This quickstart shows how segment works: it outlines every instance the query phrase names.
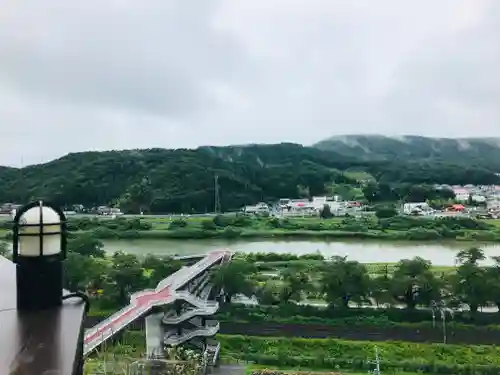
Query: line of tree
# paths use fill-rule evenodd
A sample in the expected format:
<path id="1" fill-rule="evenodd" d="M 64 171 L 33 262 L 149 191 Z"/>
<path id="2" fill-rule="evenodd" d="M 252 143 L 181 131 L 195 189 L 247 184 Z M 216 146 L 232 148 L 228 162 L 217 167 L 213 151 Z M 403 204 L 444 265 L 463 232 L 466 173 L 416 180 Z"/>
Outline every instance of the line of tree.
<path id="1" fill-rule="evenodd" d="M 467 305 L 472 313 L 478 312 L 479 307 L 493 304 L 500 308 L 500 257 L 493 257 L 495 265 L 487 268 L 479 266 L 479 262 L 485 259 L 484 252 L 476 247 L 458 252 L 457 265 L 455 273 L 437 275 L 433 272 L 431 262 L 419 257 L 401 260 L 392 270 L 387 269 L 373 278 L 365 264 L 336 256 L 329 260 L 318 263 L 312 260 L 293 263 L 279 272 L 279 283 L 274 280 L 264 280 L 258 284 L 254 282 L 257 269 L 254 262 L 244 260 L 236 260 L 222 268 L 219 273 L 228 301 L 238 294 L 255 295 L 262 305 L 287 303 L 293 300 L 299 301 L 305 296 L 313 294 L 315 298 L 324 298 L 330 307 L 337 309 L 346 309 L 354 304 L 404 304 L 408 310 L 414 309 L 418 306 L 430 306 L 432 302 L 445 301 L 447 306 Z"/>
<path id="2" fill-rule="evenodd" d="M 458 252 L 456 272 L 438 275 L 433 271 L 431 262 L 419 257 L 402 260 L 392 269 L 373 275 L 364 264 L 339 256 L 324 261 L 318 253 L 300 259 L 300 263 L 291 258 L 277 275 L 279 283 L 259 273 L 267 262 L 257 261 L 254 254 L 238 258 L 214 271 L 212 282 L 216 287 L 224 289 L 226 300 L 230 302 L 237 295 L 256 296 L 261 304 L 268 305 L 298 301 L 307 296 L 324 299 L 333 309 L 348 309 L 352 304 L 373 303 L 405 304 L 408 309 L 413 309 L 417 306 L 429 306 L 432 301 L 445 301 L 450 306 L 463 304 L 468 305 L 472 313 L 478 311 L 479 307 L 493 304 L 500 308 L 500 257 L 493 257 L 495 264 L 490 267 L 481 267 L 479 262 L 485 259 L 484 252 L 476 247 Z M 171 257 L 161 257 L 150 255 L 140 258 L 133 254 L 119 252 L 107 257 L 101 242 L 90 235 L 82 235 L 70 240 L 68 257 L 65 263 L 66 271 L 65 287 L 71 290 L 85 290 L 92 295 L 98 308 L 113 309 L 128 303 L 130 294 L 138 290 L 155 287 L 159 281 L 181 268 L 182 262 Z M 271 255 L 260 259 L 270 261 L 276 255 Z M 4 245 L 0 249 L 4 256 L 8 251 Z"/>
<path id="3" fill-rule="evenodd" d="M 219 147 L 203 147 L 193 150 L 180 149 L 172 150 L 159 149 L 74 153 L 48 163 L 21 168 L 0 167 L 0 201 L 21 203 L 38 199 L 50 200 L 60 206 L 79 204 L 89 207 L 104 205 L 115 205 L 128 212 L 214 212 L 215 176 L 218 176 L 221 208 L 227 211 L 260 201 L 272 201 L 280 198 L 321 195 L 331 192 L 331 185 L 360 187 L 360 182 L 343 172 L 354 169 L 368 172 L 379 182 L 375 192 L 364 192 L 368 200 L 398 199 L 389 188 L 405 183 L 415 185 L 439 183 L 460 184 L 491 184 L 500 183 L 500 178 L 492 171 L 479 167 L 434 163 L 370 162 L 347 157 L 331 152 L 289 143 L 272 145 L 258 145 Z M 408 196 L 430 199 L 428 193 L 413 191 Z"/>

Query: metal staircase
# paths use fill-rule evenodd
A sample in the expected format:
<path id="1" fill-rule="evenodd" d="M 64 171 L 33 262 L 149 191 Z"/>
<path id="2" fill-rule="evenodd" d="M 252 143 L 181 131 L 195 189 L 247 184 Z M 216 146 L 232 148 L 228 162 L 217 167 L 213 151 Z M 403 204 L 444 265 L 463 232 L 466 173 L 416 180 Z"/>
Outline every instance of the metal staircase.
<path id="1" fill-rule="evenodd" d="M 164 342 L 166 345 L 175 346 L 182 344 L 196 337 L 211 337 L 216 335 L 220 328 L 220 325 L 218 321 L 212 320 L 211 321 L 207 320 L 205 325 L 206 326 L 192 329 L 183 329 L 179 335 L 177 328 L 170 330 L 166 332 L 164 338 Z"/>
<path id="2" fill-rule="evenodd" d="M 196 264 L 182 268 L 159 283 L 155 290 L 147 290 L 135 293 L 131 297 L 130 304 L 85 332 L 84 339 L 84 355 L 86 356 L 106 341 L 138 319 L 146 317 L 146 329 L 148 358 L 144 362 L 160 361 L 165 354 L 165 346 L 189 345 L 202 353 L 204 373 L 208 373 L 218 364 L 220 345 L 213 337 L 219 332 L 220 325 L 218 321 L 209 318 L 219 310 L 219 302 L 211 300 L 213 288 L 211 284 L 211 271 L 212 267 L 229 262 L 232 256 L 230 251 L 213 251 L 208 254 Z"/>
<path id="3" fill-rule="evenodd" d="M 211 339 L 207 340 L 206 350 L 208 358 L 208 365 L 214 367 L 218 366 L 218 362 L 221 344 L 214 339 Z"/>
<path id="4" fill-rule="evenodd" d="M 207 316 L 214 315 L 217 311 L 219 307 L 218 302 L 212 301 L 207 301 L 205 308 L 189 308 L 183 311 L 182 311 L 180 315 L 176 315 L 175 312 L 170 312 L 166 313 L 161 322 L 166 325 L 177 325 L 194 317 L 199 316 Z"/>

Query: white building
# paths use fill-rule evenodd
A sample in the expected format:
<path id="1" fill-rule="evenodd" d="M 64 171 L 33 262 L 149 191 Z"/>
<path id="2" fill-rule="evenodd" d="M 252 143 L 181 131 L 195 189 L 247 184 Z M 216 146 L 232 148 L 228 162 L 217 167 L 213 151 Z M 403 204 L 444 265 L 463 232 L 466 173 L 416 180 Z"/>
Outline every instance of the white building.
<path id="1" fill-rule="evenodd" d="M 483 203 L 487 201 L 487 199 L 484 195 L 476 194 L 472 194 L 471 196 L 471 200 L 478 203 Z"/>
<path id="2" fill-rule="evenodd" d="M 403 213 L 407 215 L 415 214 L 420 215 L 424 215 L 431 214 L 435 211 L 425 202 L 416 202 L 414 203 L 405 203 L 403 206 Z"/>
<path id="3" fill-rule="evenodd" d="M 327 197 L 313 197 L 311 203 L 315 210 L 319 212 L 323 209 L 325 205 L 328 205 L 333 215 L 338 215 L 345 214 L 348 204 L 348 202 L 344 201 L 339 201 L 339 196 L 334 196 L 333 198 Z"/>
<path id="4" fill-rule="evenodd" d="M 466 202 L 468 201 L 470 196 L 470 192 L 466 189 L 460 188 L 462 189 L 454 189 L 453 191 L 455 195 L 455 200 L 458 201 L 462 202 Z"/>
<path id="5" fill-rule="evenodd" d="M 254 206 L 245 206 L 243 209 L 244 212 L 250 214 L 259 214 L 268 213 L 271 211 L 270 210 L 269 206 L 265 203 L 261 202 Z"/>
<path id="6" fill-rule="evenodd" d="M 488 211 L 489 210 L 500 210 L 500 200 L 495 199 L 493 200 L 488 200 L 486 203 Z"/>

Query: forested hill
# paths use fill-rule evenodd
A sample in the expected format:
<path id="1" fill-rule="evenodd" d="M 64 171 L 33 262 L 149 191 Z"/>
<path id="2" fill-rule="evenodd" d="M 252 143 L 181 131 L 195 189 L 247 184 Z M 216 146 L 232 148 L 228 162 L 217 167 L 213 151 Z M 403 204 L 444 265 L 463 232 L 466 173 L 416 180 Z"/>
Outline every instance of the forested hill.
<path id="1" fill-rule="evenodd" d="M 193 150 L 181 149 L 174 150 L 158 149 L 73 153 L 48 163 L 22 168 L 0 168 L 0 202 L 23 202 L 40 198 L 49 199 L 60 205 L 71 204 L 83 204 L 87 206 L 119 203 L 122 208 L 137 211 L 141 208 L 155 212 L 202 212 L 214 210 L 214 176 L 218 176 L 222 210 L 236 209 L 246 204 L 286 197 L 293 197 L 324 194 L 331 191 L 332 185 L 357 185 L 356 177 L 344 171 L 365 171 L 380 181 L 392 184 L 407 182 L 414 184 L 429 183 L 475 183 L 479 184 L 500 183 L 500 178 L 489 170 L 435 163 L 414 163 L 368 162 L 326 151 L 294 144 L 285 144 L 217 147 L 202 147 Z"/>
<path id="2" fill-rule="evenodd" d="M 336 136 L 317 143 L 313 146 L 322 150 L 334 151 L 346 156 L 352 156 L 368 160 L 430 161 L 440 160 L 445 163 L 456 163 L 466 165 L 478 165 L 500 171 L 500 138 L 464 138 L 460 139 L 442 138 L 433 138 L 417 136 L 390 137 L 378 135 L 349 135 L 345 136 Z"/>

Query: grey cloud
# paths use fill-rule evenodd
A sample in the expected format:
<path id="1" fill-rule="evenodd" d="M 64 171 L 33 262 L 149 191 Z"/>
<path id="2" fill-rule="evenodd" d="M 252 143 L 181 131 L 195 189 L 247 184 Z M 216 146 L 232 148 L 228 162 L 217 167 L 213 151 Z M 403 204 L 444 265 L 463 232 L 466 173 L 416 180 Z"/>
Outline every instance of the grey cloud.
<path id="1" fill-rule="evenodd" d="M 191 147 L 208 144 L 293 141 L 307 144 L 335 134 L 360 133 L 415 134 L 443 136 L 500 136 L 500 43 L 500 3 L 495 0 L 454 0 L 409 2 L 394 0 L 378 0 L 376 8 L 371 0 L 203 0 L 195 3 L 177 0 L 68 2 L 61 0 L 20 0 L 11 4 L 0 16 L 0 124 L 7 146 L 0 149 L 0 164 L 18 164 L 22 155 L 25 163 L 40 162 L 68 152 L 95 149 L 150 147 Z M 16 146 L 19 142 L 25 146 L 22 151 Z"/>
<path id="2" fill-rule="evenodd" d="M 4 84 L 22 88 L 36 95 L 49 96 L 69 102 L 101 107 L 120 107 L 125 110 L 153 112 L 170 116 L 185 115 L 197 110 L 204 102 L 202 84 L 206 78 L 219 79 L 238 58 L 238 51 L 229 38 L 215 33 L 210 26 L 212 14 L 216 9 L 217 2 L 211 0 L 200 2 L 195 8 L 188 2 L 175 1 L 121 2 L 106 2 L 98 1 L 72 2 L 73 6 L 68 6 L 62 1 L 50 0 L 43 4 L 36 1 L 23 1 L 0 29 L 4 37 L 0 39 L 0 50 L 3 57 L 0 61 L 0 78 Z M 54 5 L 46 8 L 47 3 Z"/>

